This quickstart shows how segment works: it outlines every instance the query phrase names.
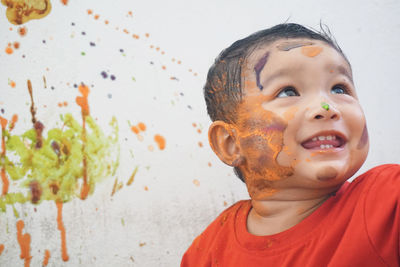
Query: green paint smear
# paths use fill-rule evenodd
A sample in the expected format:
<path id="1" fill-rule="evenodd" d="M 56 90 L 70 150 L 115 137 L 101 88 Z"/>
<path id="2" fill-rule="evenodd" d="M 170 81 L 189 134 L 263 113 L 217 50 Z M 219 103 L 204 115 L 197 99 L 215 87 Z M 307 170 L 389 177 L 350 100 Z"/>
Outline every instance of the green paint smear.
<path id="1" fill-rule="evenodd" d="M 44 200 L 68 202 L 76 197 L 80 197 L 80 192 L 83 181 L 83 158 L 86 157 L 87 165 L 87 182 L 90 187 L 89 195 L 93 194 L 96 184 L 105 178 L 114 175 L 119 164 L 118 125 L 114 116 L 109 124 L 113 132 L 107 137 L 91 116 L 86 116 L 86 143 L 82 143 L 82 126 L 75 120 L 71 114 L 60 115 L 62 128 L 55 128 L 48 130 L 47 137 L 43 136 L 43 144 L 40 149 L 36 149 L 37 135 L 33 128 L 20 135 L 12 135 L 6 130 L 1 131 L 6 141 L 6 156 L 0 158 L 0 168 L 4 167 L 10 180 L 10 191 L 15 191 L 0 197 L 0 211 L 6 211 L 6 205 L 12 205 L 16 203 L 25 203 L 31 201 L 32 195 L 30 187 L 31 183 L 36 183 L 40 189 L 42 193 L 37 204 Z"/>

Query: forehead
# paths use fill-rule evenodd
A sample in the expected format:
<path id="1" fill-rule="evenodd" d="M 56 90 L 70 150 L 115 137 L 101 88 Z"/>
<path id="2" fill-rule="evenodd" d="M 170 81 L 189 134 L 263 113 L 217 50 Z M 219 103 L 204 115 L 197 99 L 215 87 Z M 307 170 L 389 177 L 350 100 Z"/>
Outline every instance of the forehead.
<path id="1" fill-rule="evenodd" d="M 275 62 L 283 63 L 286 61 L 299 61 L 316 57 L 321 54 L 327 62 L 336 65 L 343 65 L 351 74 L 351 67 L 342 54 L 326 42 L 318 40 L 302 39 L 280 39 L 269 44 L 260 46 L 253 50 L 244 62 L 244 69 L 254 69 L 254 67 L 268 52 L 268 63 Z M 274 67 L 269 64 L 269 68 Z M 317 57 L 321 59 L 321 56 Z"/>

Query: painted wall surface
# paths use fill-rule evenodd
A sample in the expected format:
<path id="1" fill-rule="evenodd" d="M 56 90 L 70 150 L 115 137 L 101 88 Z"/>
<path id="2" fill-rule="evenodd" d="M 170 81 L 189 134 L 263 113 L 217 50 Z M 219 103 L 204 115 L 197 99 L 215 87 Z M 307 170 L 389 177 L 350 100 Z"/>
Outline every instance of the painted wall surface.
<path id="1" fill-rule="evenodd" d="M 359 173 L 383 163 L 400 163 L 400 114 L 398 110 L 400 95 L 400 76 L 398 72 L 400 59 L 400 2 L 395 0 L 371 1 L 194 1 L 139 1 L 51 0 L 51 9 L 48 0 L 32 1 L 23 7 L 29 18 L 13 17 L 14 10 L 5 10 L 14 3 L 23 1 L 2 0 L 0 8 L 0 114 L 2 124 L 0 222 L 0 266 L 100 266 L 178 266 L 182 255 L 197 235 L 224 209 L 238 200 L 248 198 L 245 186 L 234 175 L 231 169 L 219 161 L 208 146 L 207 131 L 209 124 L 202 89 L 208 69 L 219 52 L 238 39 L 257 31 L 287 20 L 318 28 L 320 21 L 328 25 L 352 64 L 357 90 L 367 118 L 371 144 L 369 157 Z"/>

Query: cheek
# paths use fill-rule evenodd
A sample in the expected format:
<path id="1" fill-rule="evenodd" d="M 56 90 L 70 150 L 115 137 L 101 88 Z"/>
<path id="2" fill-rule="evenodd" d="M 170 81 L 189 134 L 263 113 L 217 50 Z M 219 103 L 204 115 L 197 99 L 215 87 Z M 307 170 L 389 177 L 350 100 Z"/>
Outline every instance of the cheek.
<path id="1" fill-rule="evenodd" d="M 365 147 L 368 143 L 369 139 L 368 130 L 366 125 L 365 123 L 364 128 L 362 134 L 357 146 L 357 149 L 361 150 L 361 149 L 365 148 Z"/>

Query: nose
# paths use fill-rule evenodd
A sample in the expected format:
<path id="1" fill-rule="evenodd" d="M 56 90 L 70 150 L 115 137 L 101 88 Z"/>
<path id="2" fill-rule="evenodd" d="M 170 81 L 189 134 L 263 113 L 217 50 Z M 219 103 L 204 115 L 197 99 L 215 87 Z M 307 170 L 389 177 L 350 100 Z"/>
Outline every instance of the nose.
<path id="1" fill-rule="evenodd" d="M 309 111 L 307 117 L 310 120 L 339 120 L 340 118 L 340 113 L 338 109 L 333 105 L 325 102 L 321 102 L 319 103 L 315 103 L 311 108 L 310 106 Z"/>

